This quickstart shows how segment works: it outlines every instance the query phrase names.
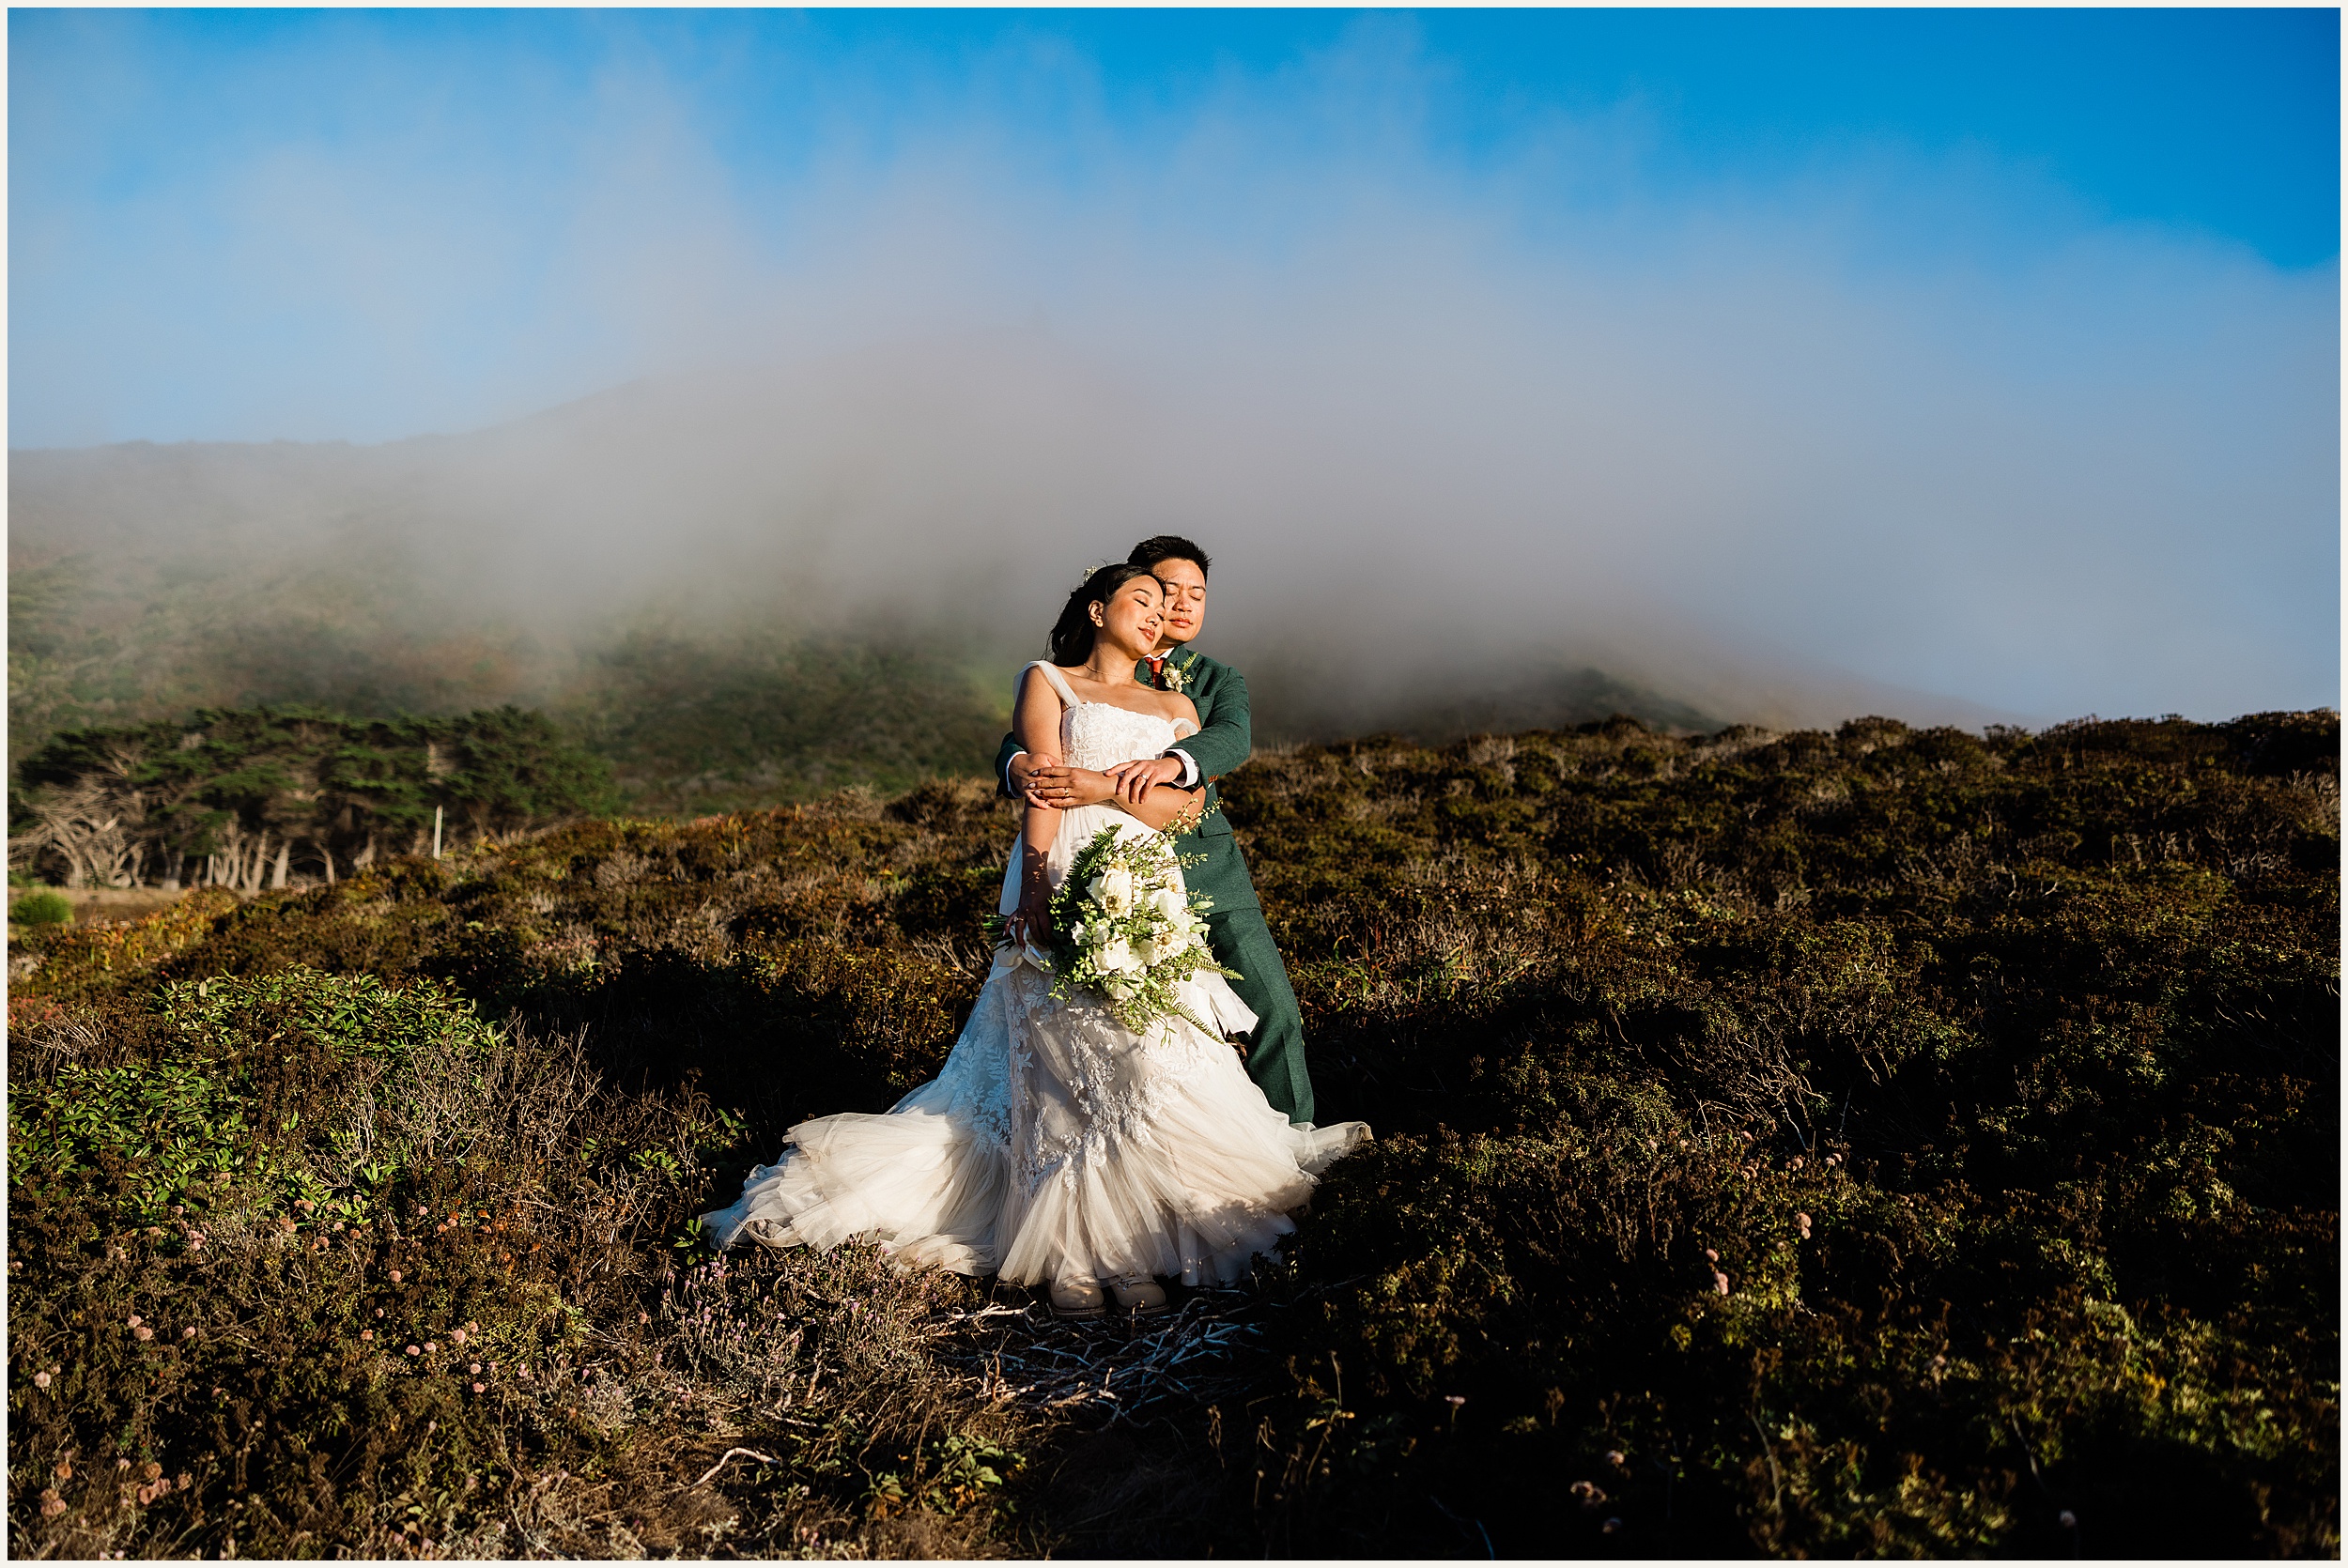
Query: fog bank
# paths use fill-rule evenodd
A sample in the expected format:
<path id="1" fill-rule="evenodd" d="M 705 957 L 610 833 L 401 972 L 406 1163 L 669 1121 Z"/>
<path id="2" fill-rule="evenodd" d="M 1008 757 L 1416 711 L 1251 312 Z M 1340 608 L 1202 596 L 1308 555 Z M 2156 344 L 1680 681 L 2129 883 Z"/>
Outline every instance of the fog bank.
<path id="1" fill-rule="evenodd" d="M 528 322 L 483 316 L 480 381 L 399 361 L 468 433 L 352 446 L 171 447 L 15 454 L 12 561 L 243 562 L 397 585 L 400 615 L 584 646 L 645 619 L 689 631 L 853 623 L 962 638 L 991 659 L 1032 654 L 1058 598 L 1088 565 L 1163 529 L 1195 534 L 1216 557 L 1208 643 L 1352 722 L 1593 667 L 1722 719 L 1824 723 L 1872 708 L 1923 722 L 2177 712 L 2198 717 L 2338 701 L 2338 269 L 2286 270 L 2205 237 L 2101 223 L 2016 170 L 1938 167 L 1878 149 L 1769 191 L 1722 186 L 1650 203 L 1616 178 L 1641 132 L 1619 116 L 1550 121 L 1466 177 L 1427 144 L 1412 105 L 1431 67 L 1375 28 L 1284 78 L 1232 82 L 1135 136 L 1074 116 L 1055 141 L 976 109 L 877 143 L 835 131 L 787 177 L 747 182 L 672 83 L 649 69 L 603 82 L 571 181 L 535 195 Z M 386 160 L 271 165 L 240 187 L 247 260 L 267 252 L 350 322 L 351 357 L 223 365 L 222 414 L 303 435 L 424 320 L 446 330 L 449 282 L 523 245 L 487 202 L 425 188 Z M 529 363 L 606 391 L 533 415 Z"/>

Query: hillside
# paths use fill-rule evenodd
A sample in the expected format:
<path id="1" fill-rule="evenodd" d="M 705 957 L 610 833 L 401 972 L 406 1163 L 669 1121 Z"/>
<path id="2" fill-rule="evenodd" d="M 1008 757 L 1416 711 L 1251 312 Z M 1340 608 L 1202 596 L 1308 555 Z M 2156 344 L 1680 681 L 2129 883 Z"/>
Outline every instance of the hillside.
<path id="1" fill-rule="evenodd" d="M 1058 1552 L 1094 1555 L 2326 1555 L 2338 1552 L 2339 728 L 2323 713 L 1967 733 L 1861 719 L 1832 730 L 1667 738 L 1630 720 L 1428 747 L 1383 737 L 1260 755 L 1227 791 L 1305 1009 L 1324 1115 L 1368 1119 L 1379 1143 L 1332 1170 L 1287 1262 L 1142 1335 L 1036 1323 L 1025 1292 L 887 1270 L 869 1251 L 703 1259 L 688 1226 L 807 1114 L 882 1107 L 938 1066 L 984 970 L 980 930 L 1012 818 L 980 781 L 678 822 L 593 822 L 249 900 L 202 892 L 141 923 L 42 931 L 11 951 L 10 1523 L 20 1554 L 695 1555 Z"/>
<path id="2" fill-rule="evenodd" d="M 1707 624 L 1579 571 L 1564 581 L 1526 568 L 1460 583 L 1459 552 L 1424 549 L 1450 525 L 1413 514 L 1406 550 L 1369 549 L 1357 508 L 1328 516 L 1299 541 L 1300 517 L 1263 495 L 1185 501 L 1183 484 L 1207 473 L 1069 469 L 1104 390 L 1058 361 L 1026 366 L 1067 417 L 1022 428 L 1036 461 L 1008 462 L 1003 430 L 965 428 L 937 403 L 935 377 L 893 361 L 845 364 L 789 384 L 637 385 L 483 430 L 384 443 L 189 443 L 12 453 L 8 476 L 10 765 L 64 730 L 166 721 L 205 707 L 303 706 L 375 720 L 519 704 L 588 735 L 635 811 L 689 815 L 805 800 L 857 782 L 894 794 L 929 776 L 983 771 L 1008 710 L 1012 671 L 1031 656 L 1082 567 L 1178 520 L 1219 556 L 1209 650 L 1250 674 L 1259 738 L 1296 743 L 1386 730 L 1438 744 L 1470 732 L 1567 727 L 1621 713 L 1683 733 L 1739 720 L 1790 727 L 1867 711 L 1972 727 L 2011 715 L 1710 642 Z M 974 407 L 1004 407 L 1001 369 L 964 365 Z"/>

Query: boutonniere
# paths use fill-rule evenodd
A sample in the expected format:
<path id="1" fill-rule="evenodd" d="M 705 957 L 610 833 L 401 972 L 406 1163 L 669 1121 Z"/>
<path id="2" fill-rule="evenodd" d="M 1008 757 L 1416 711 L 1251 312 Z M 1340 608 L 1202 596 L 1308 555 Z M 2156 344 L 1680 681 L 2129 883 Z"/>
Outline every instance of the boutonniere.
<path id="1" fill-rule="evenodd" d="M 1159 678 L 1163 689 L 1178 694 L 1182 694 L 1189 682 L 1188 665 L 1177 666 L 1170 655 L 1160 667 Z M 1195 661 L 1196 655 L 1191 657 Z"/>

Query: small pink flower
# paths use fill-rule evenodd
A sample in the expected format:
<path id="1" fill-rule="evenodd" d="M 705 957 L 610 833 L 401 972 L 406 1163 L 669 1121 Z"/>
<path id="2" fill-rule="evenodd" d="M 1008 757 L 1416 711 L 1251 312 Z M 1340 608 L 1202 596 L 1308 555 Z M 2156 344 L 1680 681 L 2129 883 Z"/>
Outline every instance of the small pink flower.
<path id="1" fill-rule="evenodd" d="M 142 1342 L 152 1340 L 154 1336 L 154 1331 L 151 1328 L 141 1326 L 133 1330 L 134 1336 Z"/>
<path id="2" fill-rule="evenodd" d="M 1792 1170 L 1800 1170 L 1804 1164 L 1803 1157 L 1796 1156 L 1790 1160 L 1788 1168 Z"/>
<path id="3" fill-rule="evenodd" d="M 1717 1264 L 1719 1260 L 1719 1253 L 1715 1249 L 1707 1248 L 1703 1253 L 1708 1262 Z"/>
<path id="4" fill-rule="evenodd" d="M 403 1277 L 401 1270 L 394 1269 L 389 1271 L 389 1279 L 395 1284 L 400 1283 Z"/>
<path id="5" fill-rule="evenodd" d="M 436 1343 L 427 1341 L 424 1347 L 426 1352 L 437 1353 L 438 1346 Z"/>
<path id="6" fill-rule="evenodd" d="M 52 1380 L 50 1375 L 45 1371 L 36 1373 L 33 1380 L 36 1386 L 42 1389 L 48 1388 Z"/>
<path id="7" fill-rule="evenodd" d="M 183 1329 L 180 1338 L 185 1339 L 196 1337 L 198 1330 L 193 1326 L 188 1326 Z"/>
<path id="8" fill-rule="evenodd" d="M 1447 1395 L 1444 1397 L 1445 1403 L 1456 1408 L 1463 1406 L 1466 1401 L 1465 1396 L 1454 1395 Z"/>
<path id="9" fill-rule="evenodd" d="M 416 1345 L 411 1344 L 406 1347 L 406 1354 L 411 1357 L 419 1356 L 421 1353 L 420 1348 Z"/>
<path id="10" fill-rule="evenodd" d="M 472 1391 L 478 1394 L 486 1392 L 486 1385 L 479 1382 L 474 1382 L 471 1386 Z"/>
<path id="11" fill-rule="evenodd" d="M 144 1320 L 142 1316 L 132 1314 L 128 1320 L 128 1327 L 134 1329 L 140 1326 Z"/>
<path id="12" fill-rule="evenodd" d="M 471 1375 L 478 1376 L 483 1370 L 482 1364 L 478 1362 L 471 1363 L 469 1370 Z"/>
<path id="13" fill-rule="evenodd" d="M 43 1516 L 53 1517 L 65 1512 L 67 1506 L 63 1500 L 52 1492 L 44 1497 L 40 1511 Z"/>
<path id="14" fill-rule="evenodd" d="M 121 1457 L 116 1460 L 116 1468 L 118 1471 L 127 1470 L 131 1468 L 131 1461 L 126 1457 Z"/>
<path id="15" fill-rule="evenodd" d="M 363 1330 L 360 1337 L 363 1341 L 372 1341 L 374 1337 L 372 1329 Z"/>
<path id="16" fill-rule="evenodd" d="M 1713 1287 L 1716 1294 L 1724 1296 L 1730 1293 L 1730 1284 L 1728 1277 L 1723 1272 L 1715 1271 L 1713 1275 Z"/>

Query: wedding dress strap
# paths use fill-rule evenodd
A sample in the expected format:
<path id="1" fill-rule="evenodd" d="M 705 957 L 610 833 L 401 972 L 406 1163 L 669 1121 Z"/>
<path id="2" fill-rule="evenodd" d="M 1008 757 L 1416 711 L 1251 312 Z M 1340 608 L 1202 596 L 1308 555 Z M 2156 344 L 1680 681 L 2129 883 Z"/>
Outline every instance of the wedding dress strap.
<path id="1" fill-rule="evenodd" d="M 1040 670 L 1063 700 L 1065 705 L 1072 708 L 1079 704 L 1079 699 L 1058 669 L 1047 661 L 1034 661 L 1025 668 Z"/>

